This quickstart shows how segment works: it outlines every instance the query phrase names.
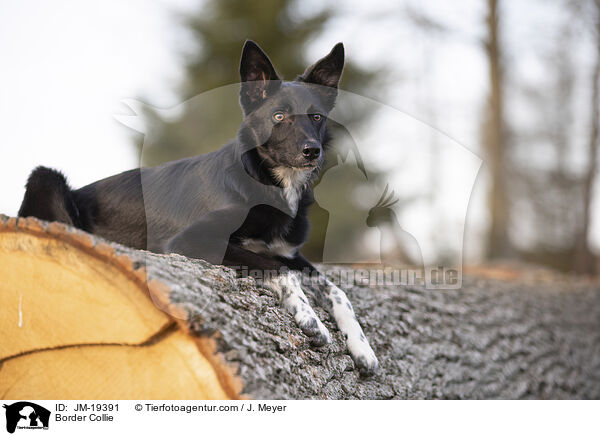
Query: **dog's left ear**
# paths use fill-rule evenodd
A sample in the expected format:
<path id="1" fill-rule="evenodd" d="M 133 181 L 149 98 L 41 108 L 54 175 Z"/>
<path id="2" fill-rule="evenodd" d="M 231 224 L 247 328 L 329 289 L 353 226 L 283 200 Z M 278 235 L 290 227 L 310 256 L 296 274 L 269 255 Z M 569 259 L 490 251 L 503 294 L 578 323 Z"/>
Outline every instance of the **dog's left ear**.
<path id="1" fill-rule="evenodd" d="M 338 43 L 333 48 L 328 55 L 327 55 L 314 64 L 308 67 L 299 79 L 304 82 L 330 87 L 337 88 L 341 77 L 344 65 L 344 47 L 342 43 Z"/>
<path id="2" fill-rule="evenodd" d="M 263 51 L 255 42 L 248 40 L 244 43 L 240 64 L 240 76 L 241 80 L 240 101 L 242 108 L 246 114 L 260 106 L 265 99 L 273 94 L 281 85 L 281 80 L 267 55 Z"/>

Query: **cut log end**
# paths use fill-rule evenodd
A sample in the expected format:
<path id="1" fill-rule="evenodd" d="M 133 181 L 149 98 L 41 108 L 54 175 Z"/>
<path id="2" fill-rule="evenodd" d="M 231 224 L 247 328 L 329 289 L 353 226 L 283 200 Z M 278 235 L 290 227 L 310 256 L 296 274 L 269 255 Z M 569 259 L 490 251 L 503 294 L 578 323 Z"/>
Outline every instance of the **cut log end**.
<path id="1" fill-rule="evenodd" d="M 2 336 L 0 347 L 0 394 L 3 398 L 80 399 L 148 398 L 155 399 L 179 398 L 228 399 L 238 398 L 241 385 L 224 361 L 215 356 L 216 346 L 212 338 L 194 338 L 185 324 L 186 313 L 183 309 L 168 305 L 170 287 L 157 280 L 146 281 L 145 274 L 136 273 L 133 260 L 106 243 L 100 243 L 90 236 L 57 223 L 46 225 L 34 219 L 2 220 L 0 226 L 0 329 Z"/>

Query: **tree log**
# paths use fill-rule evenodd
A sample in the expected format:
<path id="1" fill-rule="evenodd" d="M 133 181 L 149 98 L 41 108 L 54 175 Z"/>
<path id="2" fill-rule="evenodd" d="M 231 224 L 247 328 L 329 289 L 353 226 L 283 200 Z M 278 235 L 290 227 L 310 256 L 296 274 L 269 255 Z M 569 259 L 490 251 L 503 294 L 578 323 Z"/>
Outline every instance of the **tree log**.
<path id="1" fill-rule="evenodd" d="M 419 286 L 352 286 L 345 289 L 381 363 L 377 375 L 361 379 L 346 351 L 341 333 L 307 291 L 315 310 L 332 334 L 333 343 L 320 349 L 314 349 L 270 291 L 257 286 L 252 278 L 237 279 L 233 270 L 177 255 L 160 255 L 124 247 L 61 224 L 0 216 L 0 398 L 64 399 L 139 398 L 376 399 L 453 398 L 600 398 L 600 285 L 596 282 L 551 274 L 535 277 L 513 274 L 500 280 L 473 273 L 464 277 L 461 290 L 429 290 Z M 28 301 L 18 313 L 19 298 Z"/>

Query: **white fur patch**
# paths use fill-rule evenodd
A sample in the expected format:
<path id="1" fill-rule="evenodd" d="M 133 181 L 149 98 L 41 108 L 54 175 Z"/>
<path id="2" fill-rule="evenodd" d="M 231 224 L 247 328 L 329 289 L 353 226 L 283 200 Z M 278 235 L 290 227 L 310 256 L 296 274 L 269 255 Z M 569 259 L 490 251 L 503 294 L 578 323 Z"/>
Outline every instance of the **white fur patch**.
<path id="1" fill-rule="evenodd" d="M 329 332 L 319 319 L 310 305 L 300 285 L 300 281 L 294 272 L 289 272 L 272 278 L 264 283 L 264 285 L 276 292 L 284 307 L 293 315 L 296 322 L 306 335 L 312 337 L 314 342 L 319 345 L 324 345 L 331 341 Z"/>
<path id="2" fill-rule="evenodd" d="M 299 200 L 304 189 L 310 181 L 313 171 L 309 169 L 301 169 L 279 166 L 281 167 L 274 167 L 272 171 L 275 177 L 283 187 L 285 196 L 289 206 L 292 211 L 296 212 L 298 207 Z"/>
<path id="3" fill-rule="evenodd" d="M 289 258 L 293 258 L 296 253 L 298 246 L 292 245 L 281 239 L 276 239 L 267 244 L 266 242 L 256 239 L 247 238 L 242 241 L 242 246 L 246 249 L 255 253 L 264 253 Z"/>
<path id="4" fill-rule="evenodd" d="M 331 307 L 330 311 L 335 320 L 338 327 L 345 336 L 348 349 L 357 366 L 372 373 L 378 366 L 378 361 L 364 334 L 360 325 L 357 320 L 352 306 L 345 293 L 333 283 L 327 281 L 327 296 L 331 303 Z"/>
<path id="5" fill-rule="evenodd" d="M 348 350 L 359 370 L 369 373 L 374 373 L 378 366 L 378 361 L 356 318 L 353 308 L 345 293 L 330 281 L 326 281 L 326 287 L 327 297 L 330 302 L 329 311 L 335 320 L 338 327 L 345 337 Z M 313 338 L 314 343 L 323 345 L 331 341 L 329 332 L 318 318 L 308 302 L 304 293 L 301 288 L 297 273 L 292 272 L 277 276 L 265 281 L 264 285 L 276 292 L 283 306 L 293 315 L 296 322 L 307 335 Z"/>

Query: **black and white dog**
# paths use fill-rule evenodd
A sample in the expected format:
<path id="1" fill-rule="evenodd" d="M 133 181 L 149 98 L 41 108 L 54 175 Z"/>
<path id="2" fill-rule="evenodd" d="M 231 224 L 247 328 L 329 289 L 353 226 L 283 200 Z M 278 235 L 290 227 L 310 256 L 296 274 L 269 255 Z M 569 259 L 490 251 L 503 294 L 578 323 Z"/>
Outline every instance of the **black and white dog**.
<path id="1" fill-rule="evenodd" d="M 267 55 L 252 40 L 244 44 L 240 66 L 241 83 L 240 102 L 244 117 L 236 139 L 212 153 L 167 163 L 156 167 L 131 170 L 96 182 L 77 190 L 71 190 L 61 172 L 42 167 L 36 168 L 29 177 L 19 216 L 32 216 L 51 221 L 60 221 L 131 247 L 162 253 L 176 253 L 238 268 L 276 272 L 262 283 L 274 290 L 314 345 L 321 346 L 331 341 L 329 333 L 308 303 L 300 284 L 300 272 L 316 273 L 315 268 L 298 252 L 308 235 L 307 209 L 314 200 L 310 186 L 323 164 L 328 141 L 326 120 L 335 103 L 338 85 L 344 65 L 344 49 L 341 43 L 336 45 L 329 54 L 310 67 L 294 81 L 286 82 L 279 77 Z M 346 338 L 349 351 L 360 371 L 367 374 L 376 371 L 378 362 L 355 316 L 353 309 L 344 292 L 328 280 L 324 280 L 316 299 L 328 309 Z"/>

